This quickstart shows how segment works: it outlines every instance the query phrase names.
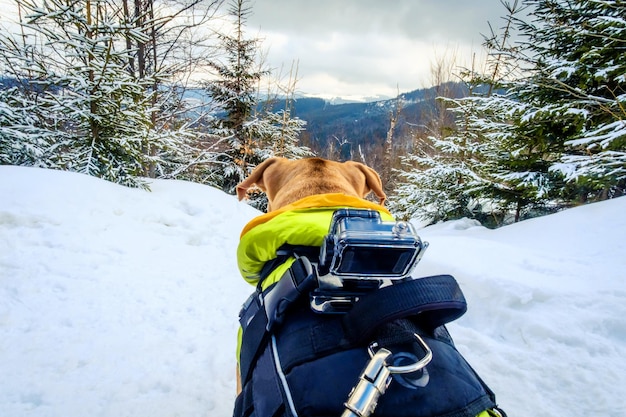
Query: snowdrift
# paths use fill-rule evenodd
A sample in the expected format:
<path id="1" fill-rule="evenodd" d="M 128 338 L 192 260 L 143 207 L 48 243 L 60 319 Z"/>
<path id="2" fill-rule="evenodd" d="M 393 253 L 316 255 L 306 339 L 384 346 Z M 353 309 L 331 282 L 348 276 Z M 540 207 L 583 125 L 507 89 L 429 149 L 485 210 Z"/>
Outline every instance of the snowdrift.
<path id="1" fill-rule="evenodd" d="M 181 181 L 152 180 L 151 192 L 129 189 L 81 174 L 0 165 L 0 415 L 49 417 L 86 416 L 117 417 L 230 416 L 235 394 L 235 339 L 238 309 L 252 288 L 240 278 L 234 260 L 240 231 L 247 222 L 260 213 L 232 197 L 210 187 Z M 624 280 L 626 268 L 626 198 L 618 198 L 490 231 L 469 220 L 442 223 L 418 231 L 431 244 L 415 275 L 452 274 L 457 278 L 468 300 L 469 312 L 448 327 L 461 351 L 495 392 L 501 406 L 512 416 L 626 416 L 626 288 Z"/>

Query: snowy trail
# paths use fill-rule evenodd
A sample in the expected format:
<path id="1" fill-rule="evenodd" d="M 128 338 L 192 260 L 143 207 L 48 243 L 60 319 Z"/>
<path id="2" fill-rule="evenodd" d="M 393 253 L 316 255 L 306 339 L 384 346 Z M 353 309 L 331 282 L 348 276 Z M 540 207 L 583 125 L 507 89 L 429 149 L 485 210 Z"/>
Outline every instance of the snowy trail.
<path id="1" fill-rule="evenodd" d="M 0 417 L 45 417 L 90 416 L 113 417 L 230 416 L 234 399 L 234 356 L 238 309 L 252 288 L 239 277 L 234 258 L 241 228 L 259 212 L 213 188 L 181 181 L 153 181 L 152 192 L 128 189 L 83 175 L 31 168 L 0 166 Z M 626 200 L 621 197 L 491 231 L 466 220 L 438 224 L 418 231 L 431 244 L 415 273 L 421 275 L 444 273 L 455 275 L 468 299 L 469 312 L 449 327 L 458 347 L 495 392 L 500 403 L 510 416 L 626 416 L 626 284 L 626 244 L 624 240 Z"/>

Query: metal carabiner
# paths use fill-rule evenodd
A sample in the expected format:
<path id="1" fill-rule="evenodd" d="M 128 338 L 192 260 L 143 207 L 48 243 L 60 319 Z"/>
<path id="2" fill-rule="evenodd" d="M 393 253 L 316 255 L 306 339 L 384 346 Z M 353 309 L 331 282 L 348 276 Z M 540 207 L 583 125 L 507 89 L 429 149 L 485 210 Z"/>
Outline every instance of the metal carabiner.
<path id="1" fill-rule="evenodd" d="M 360 376 L 357 384 L 351 391 L 348 399 L 344 405 L 346 409 L 342 414 L 342 417 L 366 417 L 371 415 L 374 411 L 377 405 L 379 397 L 384 394 L 391 381 L 391 376 L 386 361 L 392 354 L 389 350 L 382 348 L 373 355 Z"/>
<path id="2" fill-rule="evenodd" d="M 424 357 L 416 362 L 408 365 L 398 366 L 391 366 L 387 364 L 387 360 L 392 357 L 392 352 L 384 348 L 375 350 L 379 345 L 375 342 L 368 346 L 368 351 L 371 358 L 360 376 L 357 384 L 351 391 L 348 399 L 344 405 L 346 409 L 343 413 L 341 417 L 368 417 L 373 413 L 378 403 L 379 398 L 385 393 L 392 379 L 392 374 L 400 374 L 416 372 L 424 368 L 432 360 L 432 351 L 421 337 L 414 333 L 415 337 L 425 353 Z"/>

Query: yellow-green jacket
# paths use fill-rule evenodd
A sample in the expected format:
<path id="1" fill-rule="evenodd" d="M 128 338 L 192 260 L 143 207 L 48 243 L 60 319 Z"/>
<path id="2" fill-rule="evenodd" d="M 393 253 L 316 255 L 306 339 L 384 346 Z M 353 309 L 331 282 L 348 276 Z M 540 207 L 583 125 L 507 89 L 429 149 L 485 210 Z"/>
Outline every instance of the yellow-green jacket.
<path id="1" fill-rule="evenodd" d="M 371 209 L 379 211 L 384 221 L 394 220 L 391 214 L 382 206 L 366 200 L 341 194 L 324 194 L 307 197 L 281 209 L 256 217 L 243 228 L 237 252 L 238 267 L 244 279 L 252 285 L 256 285 L 260 279 L 259 275 L 265 263 L 275 258 L 277 250 L 285 244 L 300 246 L 321 246 L 324 237 L 328 232 L 332 215 L 335 210 L 342 208 L 360 208 Z M 262 284 L 263 289 L 267 288 L 283 275 L 293 262 L 292 258 L 280 266 L 267 277 Z"/>
<path id="2" fill-rule="evenodd" d="M 242 277 L 249 283 L 256 286 L 260 279 L 260 274 L 265 263 L 275 258 L 278 249 L 285 244 L 300 246 L 321 246 L 325 236 L 328 232 L 332 215 L 335 210 L 342 208 L 362 208 L 378 210 L 384 220 L 391 220 L 392 216 L 384 207 L 372 202 L 343 194 L 322 194 L 304 198 L 280 209 L 254 218 L 243 228 L 237 251 L 237 262 Z M 262 282 L 262 289 L 266 289 L 278 280 L 292 264 L 295 259 L 290 258 L 271 272 L 269 276 Z M 239 329 L 237 349 L 237 358 L 239 358 L 241 343 L 241 329 Z"/>
<path id="3" fill-rule="evenodd" d="M 266 262 L 270 261 L 276 257 L 277 250 L 284 244 L 288 244 L 296 246 L 321 246 L 325 235 L 328 234 L 331 219 L 335 210 L 342 208 L 360 208 L 378 210 L 383 221 L 392 221 L 393 217 L 383 206 L 366 200 L 341 194 L 324 194 L 307 197 L 278 210 L 256 217 L 247 224 L 242 231 L 239 245 L 237 251 L 237 262 L 242 277 L 249 283 L 256 286 L 260 279 L 260 274 Z M 295 259 L 290 258 L 271 272 L 269 276 L 261 283 L 262 289 L 266 289 L 278 280 L 292 264 Z M 494 417 L 500 415 L 490 409 L 479 413 L 477 417 Z M 237 353 L 237 360 L 240 352 L 242 333 L 240 327 L 238 336 Z"/>

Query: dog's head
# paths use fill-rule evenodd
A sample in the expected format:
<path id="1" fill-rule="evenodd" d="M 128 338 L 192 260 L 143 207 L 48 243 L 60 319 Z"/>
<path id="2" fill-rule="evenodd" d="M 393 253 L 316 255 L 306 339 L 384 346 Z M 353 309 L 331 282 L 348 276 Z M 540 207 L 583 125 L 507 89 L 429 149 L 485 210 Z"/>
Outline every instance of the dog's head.
<path id="1" fill-rule="evenodd" d="M 268 211 L 276 210 L 307 196 L 330 193 L 342 193 L 356 197 L 363 198 L 373 191 L 378 198 L 382 206 L 386 198 L 379 175 L 372 169 L 361 163 L 350 161 L 341 163 L 317 158 L 294 160 L 274 157 L 266 160 L 257 166 L 247 179 L 237 185 L 237 195 L 240 201 L 245 197 L 248 189 L 255 185 L 267 194 L 268 200 Z"/>

